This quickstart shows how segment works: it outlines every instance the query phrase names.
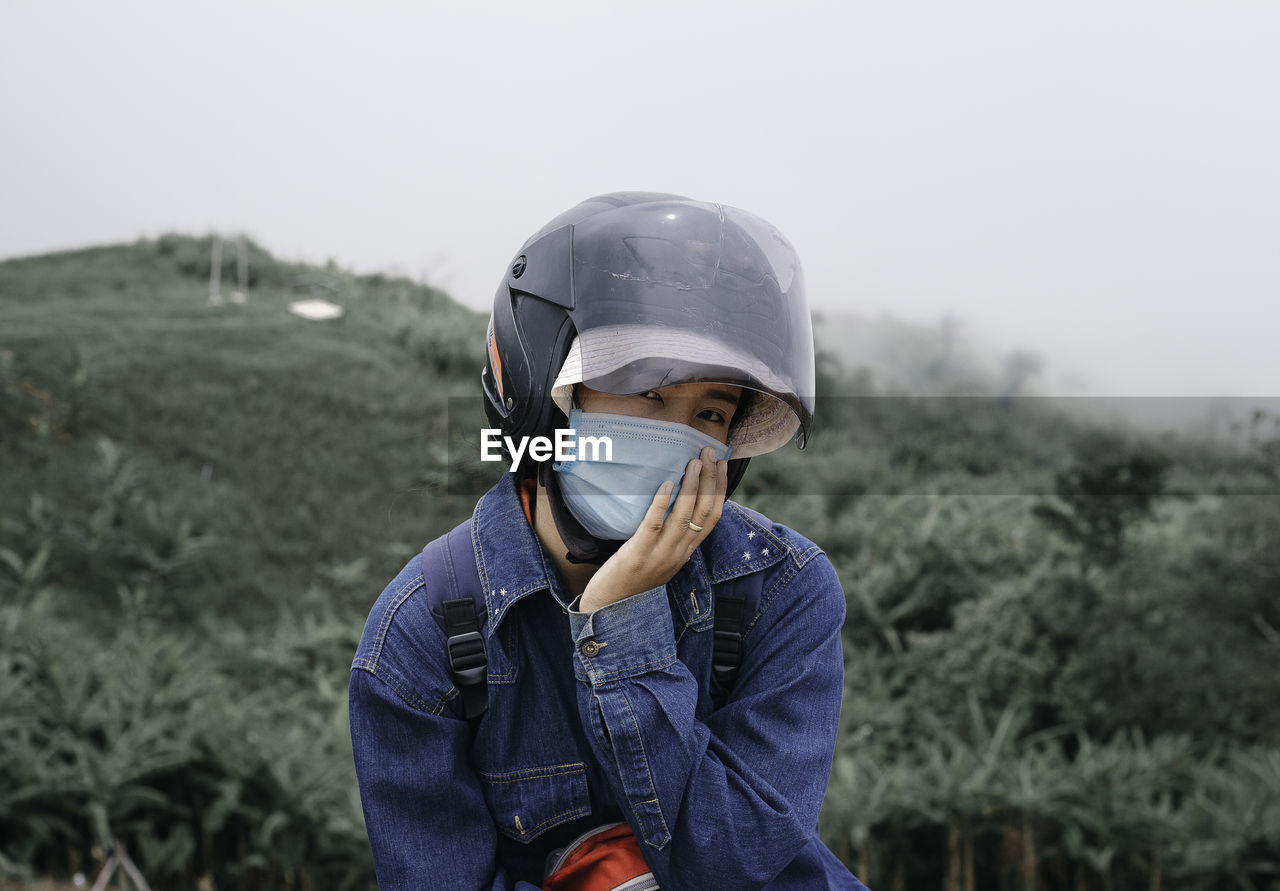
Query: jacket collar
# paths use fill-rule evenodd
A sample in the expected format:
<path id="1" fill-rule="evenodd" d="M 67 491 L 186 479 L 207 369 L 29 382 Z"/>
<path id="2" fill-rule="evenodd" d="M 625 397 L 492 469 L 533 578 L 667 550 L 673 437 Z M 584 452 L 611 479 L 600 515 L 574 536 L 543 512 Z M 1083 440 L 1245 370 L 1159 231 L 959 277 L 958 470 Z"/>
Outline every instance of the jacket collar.
<path id="1" fill-rule="evenodd" d="M 513 474 L 508 474 L 477 502 L 471 525 L 472 542 L 489 617 L 485 635 L 492 636 L 512 605 L 532 593 L 548 589 L 563 608 L 568 606 L 567 593 L 562 588 L 554 566 L 524 514 Z M 667 586 L 674 605 L 686 627 L 705 620 L 712 610 L 712 585 L 773 566 L 789 553 L 788 543 L 773 532 L 771 524 L 760 515 L 728 500 L 717 525 Z"/>
<path id="2" fill-rule="evenodd" d="M 557 575 L 533 529 L 525 517 L 517 489 L 515 474 L 504 473 L 502 479 L 477 502 L 471 521 L 471 536 L 481 585 L 484 592 L 489 619 L 484 633 L 491 637 L 511 606 L 531 593 L 550 589 L 561 606 L 567 606 L 565 593 L 560 586 Z"/>

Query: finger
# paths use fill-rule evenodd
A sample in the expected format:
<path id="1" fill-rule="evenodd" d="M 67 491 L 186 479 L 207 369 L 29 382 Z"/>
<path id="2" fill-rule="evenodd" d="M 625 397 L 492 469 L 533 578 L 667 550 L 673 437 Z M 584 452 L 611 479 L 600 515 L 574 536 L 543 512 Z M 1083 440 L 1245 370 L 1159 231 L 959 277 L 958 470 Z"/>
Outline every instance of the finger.
<path id="1" fill-rule="evenodd" d="M 694 506 L 696 502 L 700 476 L 703 467 L 700 459 L 694 458 L 687 464 L 680 491 L 676 498 L 671 510 L 669 525 L 682 531 L 687 531 L 687 525 L 693 515 Z"/>
<path id="2" fill-rule="evenodd" d="M 668 480 L 662 483 L 650 504 L 640 528 L 649 530 L 656 533 L 661 531 L 674 486 L 674 481 Z"/>
<path id="3" fill-rule="evenodd" d="M 697 525 L 703 527 L 700 533 L 705 535 L 710 525 L 714 523 L 712 516 L 716 506 L 716 492 L 718 484 L 718 472 L 709 472 L 716 464 L 714 450 L 710 447 L 703 449 L 702 460 L 709 471 L 700 475 L 697 500 L 692 515 L 693 522 Z"/>

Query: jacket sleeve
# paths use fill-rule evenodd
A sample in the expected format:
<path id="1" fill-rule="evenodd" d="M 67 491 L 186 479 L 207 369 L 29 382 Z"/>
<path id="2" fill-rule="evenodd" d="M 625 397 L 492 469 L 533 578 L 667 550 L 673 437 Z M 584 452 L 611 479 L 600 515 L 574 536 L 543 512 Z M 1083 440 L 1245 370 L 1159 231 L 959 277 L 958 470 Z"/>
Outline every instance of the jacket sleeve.
<path id="1" fill-rule="evenodd" d="M 444 633 L 426 609 L 410 600 L 415 580 L 398 579 L 374 608 L 352 667 L 349 692 L 349 709 L 354 758 L 364 813 L 380 890 L 442 887 L 502 891 L 536 891 L 537 887 L 526 882 L 512 882 L 496 863 L 496 831 L 477 778 L 467 760 L 468 726 L 445 705 L 454 689 L 442 656 L 445 651 Z M 413 621 L 415 609 L 427 613 Z M 405 626 L 414 627 L 416 634 L 405 633 Z"/>
<path id="2" fill-rule="evenodd" d="M 603 766 L 662 888 L 863 888 L 817 838 L 817 817 L 829 775 L 843 687 L 842 627 L 845 600 L 831 563 L 815 547 L 805 562 L 791 558 L 765 584 L 756 621 L 744 641 L 743 660 L 729 702 L 700 721 L 696 715 L 698 683 L 678 656 L 666 589 L 658 588 L 588 613 L 572 613 L 579 712 L 597 759 Z"/>

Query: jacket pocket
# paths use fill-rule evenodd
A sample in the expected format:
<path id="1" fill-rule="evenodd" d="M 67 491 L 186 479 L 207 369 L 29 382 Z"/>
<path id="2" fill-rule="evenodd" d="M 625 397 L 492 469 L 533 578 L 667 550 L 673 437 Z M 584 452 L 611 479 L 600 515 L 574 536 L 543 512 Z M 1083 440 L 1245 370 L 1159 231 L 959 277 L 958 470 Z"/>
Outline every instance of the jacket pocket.
<path id="1" fill-rule="evenodd" d="M 591 813 L 584 763 L 579 762 L 498 773 L 479 771 L 483 792 L 497 828 L 504 834 L 520 842 L 530 842 L 550 828 Z"/>

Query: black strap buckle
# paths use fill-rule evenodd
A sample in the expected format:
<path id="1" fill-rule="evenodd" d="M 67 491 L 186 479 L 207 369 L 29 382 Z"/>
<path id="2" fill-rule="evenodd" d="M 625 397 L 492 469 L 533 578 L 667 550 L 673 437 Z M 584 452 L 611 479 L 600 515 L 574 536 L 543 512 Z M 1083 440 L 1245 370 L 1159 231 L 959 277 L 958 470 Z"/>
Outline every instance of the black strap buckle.
<path id="1" fill-rule="evenodd" d="M 451 635 L 447 641 L 450 666 L 456 681 L 462 686 L 484 682 L 487 669 L 487 657 L 483 641 L 478 631 L 469 631 L 463 633 Z"/>
<path id="2" fill-rule="evenodd" d="M 447 634 L 446 640 L 448 657 L 453 678 L 461 696 L 465 720 L 471 720 L 478 717 L 487 710 L 487 656 L 483 639 L 481 635 L 473 601 L 467 598 L 458 598 L 442 602 Z"/>
<path id="3" fill-rule="evenodd" d="M 742 658 L 742 632 L 745 622 L 745 597 L 722 595 L 717 595 L 714 605 L 715 612 L 712 660 L 713 676 L 719 690 L 713 689 L 713 704 L 716 709 L 723 705 L 737 677 Z"/>
<path id="4" fill-rule="evenodd" d="M 723 686 L 727 687 L 735 680 L 741 660 L 741 653 L 742 635 L 736 631 L 714 630 L 712 662 L 716 680 Z"/>

